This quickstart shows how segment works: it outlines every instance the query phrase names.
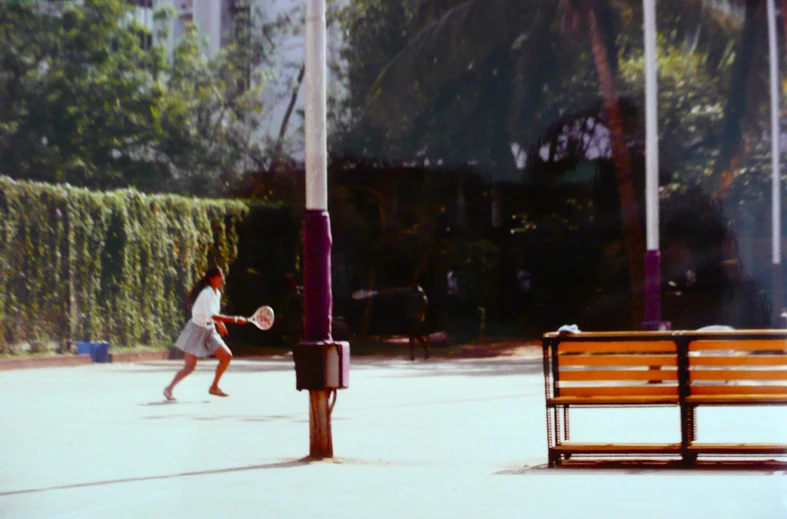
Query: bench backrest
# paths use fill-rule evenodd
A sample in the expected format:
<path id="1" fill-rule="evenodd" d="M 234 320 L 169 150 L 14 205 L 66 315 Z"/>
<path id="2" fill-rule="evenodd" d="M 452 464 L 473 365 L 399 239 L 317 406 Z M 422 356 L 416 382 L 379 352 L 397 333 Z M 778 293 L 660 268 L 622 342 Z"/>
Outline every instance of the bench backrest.
<path id="1" fill-rule="evenodd" d="M 595 340 L 561 340 L 553 353 L 552 372 L 555 396 L 568 397 L 626 397 L 649 396 L 678 396 L 678 359 L 676 342 L 669 340 Z"/>
<path id="2" fill-rule="evenodd" d="M 787 395 L 787 339 L 779 338 L 755 338 L 757 339 L 719 340 L 691 340 L 688 345 L 689 394 L 696 395 Z"/>

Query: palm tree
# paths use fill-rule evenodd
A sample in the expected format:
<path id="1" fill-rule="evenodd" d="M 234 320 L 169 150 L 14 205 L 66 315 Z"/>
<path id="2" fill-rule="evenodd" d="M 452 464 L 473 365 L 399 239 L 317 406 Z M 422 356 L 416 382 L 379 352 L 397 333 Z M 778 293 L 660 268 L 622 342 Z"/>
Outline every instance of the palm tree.
<path id="1" fill-rule="evenodd" d="M 755 90 L 757 77 L 756 71 L 757 55 L 764 57 L 768 54 L 762 45 L 765 34 L 765 0 L 745 0 L 745 17 L 739 47 L 740 59 L 736 59 L 730 81 L 729 91 L 725 108 L 724 128 L 721 134 L 720 153 L 714 165 L 713 175 L 714 185 L 714 199 L 723 198 L 734 178 L 743 139 L 742 127 L 746 112 L 753 108 L 746 105 L 750 92 Z M 766 87 L 761 91 L 767 91 Z"/>
<path id="2" fill-rule="evenodd" d="M 370 90 L 367 105 L 372 116 L 386 123 L 392 132 L 401 133 L 407 130 L 437 88 L 483 60 L 499 47 L 525 46 L 520 53 L 517 77 L 521 79 L 511 100 L 509 130 L 511 137 L 520 137 L 527 133 L 521 126 L 530 124 L 543 94 L 542 86 L 561 73 L 556 66 L 548 66 L 549 50 L 572 30 L 579 31 L 590 45 L 604 103 L 605 122 L 609 131 L 612 159 L 615 167 L 625 244 L 628 256 L 631 289 L 636 299 L 632 319 L 635 327 L 641 322 L 644 309 L 641 294 L 644 283 L 644 237 L 623 126 L 615 79 L 617 70 L 616 13 L 625 8 L 641 19 L 642 0 L 468 0 L 454 7 L 426 26 L 394 60 L 383 70 Z M 730 31 L 736 27 L 736 18 L 718 6 L 714 0 L 659 0 L 659 23 L 669 37 L 680 38 L 707 56 L 707 66 L 714 67 L 724 58 Z M 745 0 L 756 4 L 762 0 Z"/>

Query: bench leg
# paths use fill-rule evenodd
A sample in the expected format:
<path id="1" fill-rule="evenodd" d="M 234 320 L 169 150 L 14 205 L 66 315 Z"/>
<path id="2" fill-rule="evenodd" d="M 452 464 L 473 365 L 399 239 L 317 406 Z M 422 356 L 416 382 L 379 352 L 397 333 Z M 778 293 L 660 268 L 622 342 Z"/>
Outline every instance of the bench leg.
<path id="1" fill-rule="evenodd" d="M 548 466 L 549 468 L 553 468 L 560 465 L 561 463 L 561 455 L 557 453 L 554 453 L 550 451 L 548 457 Z"/>
<path id="2" fill-rule="evenodd" d="M 682 459 L 682 463 L 686 465 L 690 465 L 696 462 L 698 456 L 697 453 L 690 453 L 684 452 L 681 457 Z"/>
<path id="3" fill-rule="evenodd" d="M 691 440 L 689 411 L 688 406 L 684 404 L 680 408 L 680 417 L 681 439 L 681 448 L 686 449 L 690 444 Z"/>
<path id="4" fill-rule="evenodd" d="M 681 434 L 683 447 L 686 447 L 692 444 L 696 439 L 696 434 L 697 430 L 696 423 L 696 406 L 685 404 L 681 409 Z"/>
<path id="5" fill-rule="evenodd" d="M 696 414 L 696 406 L 691 405 L 693 406 L 689 406 L 689 439 L 690 443 L 694 443 L 696 440 L 697 431 Z"/>
<path id="6" fill-rule="evenodd" d="M 682 460 L 683 464 L 693 464 L 697 459 L 697 452 L 688 453 L 688 447 L 692 445 L 696 439 L 696 422 L 695 417 L 696 407 L 685 403 L 681 407 L 681 444 L 683 449 Z"/>
<path id="7" fill-rule="evenodd" d="M 546 412 L 547 430 L 547 437 L 548 449 L 551 453 L 553 447 L 558 444 L 560 444 L 560 437 L 557 432 L 558 428 L 557 424 L 559 419 L 559 410 L 553 407 L 548 407 Z"/>

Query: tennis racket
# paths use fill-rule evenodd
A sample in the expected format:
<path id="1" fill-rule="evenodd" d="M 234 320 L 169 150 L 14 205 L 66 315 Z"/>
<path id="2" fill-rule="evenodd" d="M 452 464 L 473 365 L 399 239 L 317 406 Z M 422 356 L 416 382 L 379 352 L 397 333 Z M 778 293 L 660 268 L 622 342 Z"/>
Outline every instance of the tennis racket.
<path id="1" fill-rule="evenodd" d="M 260 306 L 250 318 L 247 320 L 262 330 L 269 330 L 273 326 L 275 318 L 273 309 L 269 306 Z"/>
<path id="2" fill-rule="evenodd" d="M 352 293 L 352 299 L 358 300 L 367 299 L 376 295 L 380 292 L 378 291 L 358 290 Z"/>

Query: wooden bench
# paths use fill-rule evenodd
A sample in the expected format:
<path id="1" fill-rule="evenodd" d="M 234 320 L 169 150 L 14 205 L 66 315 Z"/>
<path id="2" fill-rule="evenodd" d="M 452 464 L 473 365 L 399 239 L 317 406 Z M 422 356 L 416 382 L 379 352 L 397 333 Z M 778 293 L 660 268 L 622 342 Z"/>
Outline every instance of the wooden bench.
<path id="1" fill-rule="evenodd" d="M 643 444 L 577 443 L 570 440 L 570 407 L 673 406 L 677 408 L 680 402 L 678 379 L 678 357 L 677 344 L 669 333 L 656 332 L 628 333 L 585 333 L 563 336 L 552 333 L 544 335 L 544 361 L 549 459 L 549 465 L 553 466 L 574 455 L 622 455 L 645 454 L 681 455 L 681 443 Z"/>
<path id="2" fill-rule="evenodd" d="M 787 405 L 787 331 L 677 332 L 595 332 L 570 335 L 544 334 L 543 344 L 549 466 L 553 466 L 573 456 L 615 456 L 680 457 L 686 462 L 694 462 L 699 454 L 748 456 L 787 454 L 787 445 L 717 444 L 697 443 L 696 408 L 703 405 Z M 671 406 L 680 411 L 680 443 L 582 443 L 570 441 L 570 407 L 632 407 Z"/>
<path id="3" fill-rule="evenodd" d="M 787 405 L 787 336 L 786 332 L 756 331 L 736 331 L 707 334 L 692 332 L 684 333 L 680 342 L 685 344 L 686 350 L 687 378 L 685 386 L 684 408 L 687 434 L 684 459 L 692 461 L 700 454 L 722 456 L 787 455 L 787 444 L 715 443 L 697 442 L 697 428 L 696 411 L 699 406 L 770 406 Z"/>

